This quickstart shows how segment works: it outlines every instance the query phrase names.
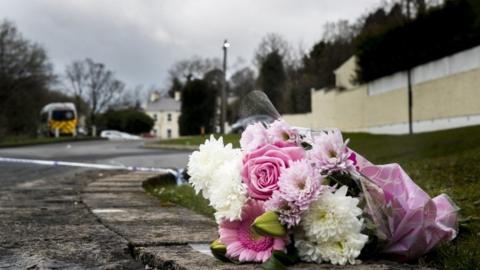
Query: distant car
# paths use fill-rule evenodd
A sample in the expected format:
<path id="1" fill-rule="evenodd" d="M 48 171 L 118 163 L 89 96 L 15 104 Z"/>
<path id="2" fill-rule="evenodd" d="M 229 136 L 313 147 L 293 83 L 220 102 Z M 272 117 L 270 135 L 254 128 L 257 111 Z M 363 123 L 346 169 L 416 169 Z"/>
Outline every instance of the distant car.
<path id="1" fill-rule="evenodd" d="M 100 137 L 109 139 L 110 140 L 138 140 L 142 139 L 138 136 L 127 133 L 114 130 L 105 130 L 101 132 Z"/>
<path id="2" fill-rule="evenodd" d="M 248 125 L 253 124 L 259 122 L 266 126 L 276 120 L 272 117 L 267 115 L 254 115 L 252 116 L 240 119 L 231 126 L 231 133 L 241 133 L 245 130 Z"/>

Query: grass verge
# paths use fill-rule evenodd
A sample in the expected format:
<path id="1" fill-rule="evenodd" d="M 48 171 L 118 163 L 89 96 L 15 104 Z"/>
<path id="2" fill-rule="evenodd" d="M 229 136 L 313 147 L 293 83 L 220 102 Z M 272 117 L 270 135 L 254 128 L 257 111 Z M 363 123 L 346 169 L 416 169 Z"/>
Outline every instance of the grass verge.
<path id="1" fill-rule="evenodd" d="M 478 248 L 480 241 L 480 126 L 476 126 L 421 134 L 396 136 L 392 135 L 375 135 L 359 133 L 345 133 L 344 137 L 350 139 L 350 147 L 374 163 L 378 164 L 395 162 L 400 164 L 415 182 L 433 197 L 443 193 L 447 193 L 460 208 L 460 231 L 458 236 L 455 240 L 436 249 L 420 259 L 420 263 L 440 269 L 480 269 L 480 249 Z M 198 200 L 202 200 L 201 196 L 196 196 L 192 188 L 188 186 L 173 186 L 161 192 L 164 200 L 179 204 L 192 209 L 212 216 L 213 210 L 208 206 L 208 202 L 204 201 L 200 204 Z M 191 137 L 174 140 L 165 141 L 161 143 L 199 145 L 207 137 Z M 238 146 L 238 135 L 226 135 L 225 142 L 234 142 L 234 146 Z M 185 202 L 189 200 L 193 202 Z"/>
<path id="2" fill-rule="evenodd" d="M 156 143 L 151 143 L 153 144 L 168 145 L 178 145 L 185 146 L 183 145 L 192 146 L 197 146 L 201 144 L 207 139 L 211 136 L 209 135 L 206 135 L 202 136 L 195 136 L 183 137 L 176 139 L 161 140 Z M 225 134 L 227 135 L 222 135 L 225 144 L 226 143 L 232 143 L 233 147 L 239 147 L 239 135 L 237 134 Z M 217 138 L 221 135 L 215 134 L 213 135 Z"/>
<path id="3" fill-rule="evenodd" d="M 196 194 L 192 187 L 188 184 L 177 186 L 175 177 L 168 175 L 164 175 L 160 177 L 147 180 L 143 184 L 144 189 L 149 193 L 160 199 L 161 205 L 166 207 L 170 206 L 177 205 L 187 208 L 213 219 L 214 217 L 214 209 L 208 205 L 210 203 L 201 196 Z"/>

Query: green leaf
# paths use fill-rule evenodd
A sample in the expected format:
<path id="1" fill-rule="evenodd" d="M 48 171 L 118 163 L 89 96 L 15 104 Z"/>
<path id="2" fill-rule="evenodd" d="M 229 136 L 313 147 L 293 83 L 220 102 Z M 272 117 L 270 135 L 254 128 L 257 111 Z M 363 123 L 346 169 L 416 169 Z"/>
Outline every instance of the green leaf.
<path id="1" fill-rule="evenodd" d="M 271 256 L 266 262 L 262 264 L 262 268 L 268 270 L 283 270 L 288 268 L 286 266 L 295 264 L 298 260 L 298 256 L 296 250 L 292 251 L 290 249 L 291 253 L 286 253 L 282 251 L 273 251 Z"/>
<path id="2" fill-rule="evenodd" d="M 288 268 L 279 260 L 273 255 L 270 258 L 261 265 L 262 269 L 269 270 L 288 270 Z"/>
<path id="3" fill-rule="evenodd" d="M 215 258 L 225 262 L 230 262 L 231 260 L 226 257 L 226 246 L 223 244 L 217 239 L 210 244 L 210 247 L 211 251 Z"/>
<path id="4" fill-rule="evenodd" d="M 330 186 L 337 184 L 340 186 L 347 186 L 348 190 L 347 195 L 350 196 L 354 197 L 358 197 L 359 195 L 362 191 L 360 186 L 358 182 L 353 176 L 348 173 L 341 173 L 337 172 L 327 176 L 327 178 Z"/>
<path id="5" fill-rule="evenodd" d="M 260 235 L 265 236 L 281 237 L 287 234 L 285 227 L 280 223 L 279 219 L 278 214 L 272 211 L 268 211 L 256 218 L 251 226 L 254 232 Z"/>
<path id="6" fill-rule="evenodd" d="M 273 251 L 272 256 L 274 257 L 283 264 L 286 265 L 286 266 L 295 264 L 298 260 L 298 255 L 296 249 L 294 252 L 290 253 L 286 253 L 282 251 Z"/>
<path id="7" fill-rule="evenodd" d="M 310 150 L 312 149 L 312 145 L 306 142 L 301 142 L 301 146 L 305 149 L 303 150 Z"/>

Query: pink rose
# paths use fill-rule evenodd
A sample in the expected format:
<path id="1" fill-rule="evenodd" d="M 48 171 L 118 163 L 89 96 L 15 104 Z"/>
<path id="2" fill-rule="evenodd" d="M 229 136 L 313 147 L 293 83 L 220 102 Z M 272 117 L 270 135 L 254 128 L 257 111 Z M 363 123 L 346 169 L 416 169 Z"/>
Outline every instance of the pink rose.
<path id="1" fill-rule="evenodd" d="M 278 181 L 282 168 L 288 168 L 291 161 L 295 161 L 304 158 L 304 150 L 300 147 L 294 146 L 282 147 L 284 148 L 269 144 L 245 155 L 243 161 L 242 179 L 247 186 L 247 189 L 250 197 L 260 200 L 268 200 L 271 196 L 274 190 L 278 190 Z"/>

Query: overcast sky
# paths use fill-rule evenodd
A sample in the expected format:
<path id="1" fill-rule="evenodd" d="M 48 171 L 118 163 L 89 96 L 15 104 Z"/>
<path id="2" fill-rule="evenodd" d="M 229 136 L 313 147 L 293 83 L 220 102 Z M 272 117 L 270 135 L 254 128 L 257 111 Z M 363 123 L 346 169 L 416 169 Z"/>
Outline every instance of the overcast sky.
<path id="1" fill-rule="evenodd" d="M 232 64 L 237 58 L 243 58 L 246 65 L 251 63 L 256 46 L 265 34 L 273 32 L 281 34 L 296 48 L 301 44 L 303 48 L 307 49 L 322 37 L 322 26 L 328 21 L 336 21 L 343 18 L 353 21 L 361 15 L 379 4 L 380 0 L 136 0 L 0 0 L 0 18 L 6 18 L 15 22 L 22 34 L 29 39 L 40 43 L 47 51 L 57 73 L 63 73 L 65 66 L 72 61 L 88 57 L 101 62 L 116 72 L 118 78 L 124 81 L 131 87 L 140 84 L 146 86 L 155 85 L 166 86 L 167 71 L 174 62 L 195 55 L 206 57 L 218 57 L 222 55 L 221 47 L 224 39 L 228 38 L 231 43 L 229 51 L 229 60 Z"/>

